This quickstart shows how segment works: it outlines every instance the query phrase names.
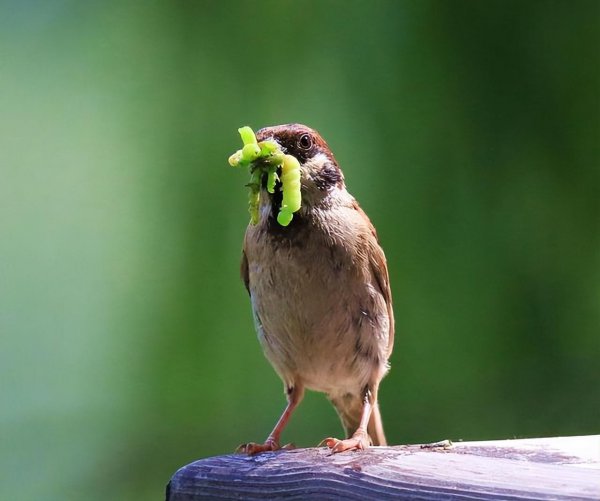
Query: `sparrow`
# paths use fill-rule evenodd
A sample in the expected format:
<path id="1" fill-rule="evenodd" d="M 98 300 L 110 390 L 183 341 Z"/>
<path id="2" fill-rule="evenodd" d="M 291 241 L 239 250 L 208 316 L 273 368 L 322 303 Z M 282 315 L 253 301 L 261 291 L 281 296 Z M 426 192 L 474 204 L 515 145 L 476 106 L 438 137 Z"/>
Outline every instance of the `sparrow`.
<path id="1" fill-rule="evenodd" d="M 378 387 L 388 370 L 394 339 L 394 319 L 387 263 L 375 230 L 368 217 L 346 188 L 344 176 L 328 145 L 318 132 L 302 124 L 287 124 L 263 128 L 257 132 L 257 141 L 274 140 L 284 153 L 292 155 L 300 162 L 302 206 L 287 227 L 276 221 L 282 200 L 281 184 L 277 185 L 273 194 L 267 191 L 265 178 L 261 184 L 258 222 L 248 226 L 245 234 L 241 264 L 241 276 L 249 294 L 257 336 L 265 355 L 283 382 L 288 405 L 264 443 L 245 443 L 237 451 L 253 454 L 280 449 L 280 437 L 293 412 L 302 400 L 306 389 L 324 393 L 336 409 L 346 434 L 344 439 L 329 437 L 322 441 L 333 453 L 365 449 L 372 445 L 386 445 L 378 401 Z"/>

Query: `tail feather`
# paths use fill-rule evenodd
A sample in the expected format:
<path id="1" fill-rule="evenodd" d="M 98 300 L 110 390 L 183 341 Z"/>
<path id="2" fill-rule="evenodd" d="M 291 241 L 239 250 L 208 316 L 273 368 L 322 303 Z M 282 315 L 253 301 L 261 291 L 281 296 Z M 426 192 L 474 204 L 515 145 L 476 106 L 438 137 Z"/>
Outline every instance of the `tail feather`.
<path id="1" fill-rule="evenodd" d="M 346 438 L 350 438 L 359 426 L 363 410 L 363 400 L 357 396 L 349 399 L 350 395 L 347 395 L 342 398 L 331 399 L 332 404 L 334 405 L 340 418 L 346 434 Z M 380 445 L 385 446 L 387 443 L 384 432 L 379 408 L 376 403 L 373 407 L 367 429 L 373 445 L 377 446 Z"/>

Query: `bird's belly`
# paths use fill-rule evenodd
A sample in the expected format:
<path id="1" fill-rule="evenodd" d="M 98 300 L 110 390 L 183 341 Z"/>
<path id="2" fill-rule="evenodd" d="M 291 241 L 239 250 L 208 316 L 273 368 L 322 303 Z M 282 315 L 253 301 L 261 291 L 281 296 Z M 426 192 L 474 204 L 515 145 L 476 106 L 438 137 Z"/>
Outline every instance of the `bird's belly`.
<path id="1" fill-rule="evenodd" d="M 310 256 L 289 248 L 286 252 L 275 252 L 259 266 L 258 262 L 249 262 L 250 284 L 252 303 L 258 335 L 267 357 L 286 384 L 293 384 L 299 380 L 308 388 L 330 394 L 361 389 L 369 380 L 378 366 L 386 367 L 384 348 L 387 344 L 384 338 L 389 330 L 386 306 L 380 295 L 349 262 L 339 261 L 343 265 L 335 266 L 318 262 L 330 253 L 318 252 Z"/>

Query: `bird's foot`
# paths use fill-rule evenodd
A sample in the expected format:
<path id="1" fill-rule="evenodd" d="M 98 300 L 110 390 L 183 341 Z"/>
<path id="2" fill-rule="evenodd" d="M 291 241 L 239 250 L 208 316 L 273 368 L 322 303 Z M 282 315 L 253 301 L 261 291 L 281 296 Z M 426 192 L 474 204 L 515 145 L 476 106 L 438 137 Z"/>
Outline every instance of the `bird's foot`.
<path id="1" fill-rule="evenodd" d="M 290 443 L 285 445 L 282 448 L 277 441 L 269 437 L 263 444 L 254 443 L 252 442 L 240 445 L 235 452 L 249 455 L 253 455 L 268 451 L 287 450 L 294 449 L 295 445 Z"/>
<path id="2" fill-rule="evenodd" d="M 370 438 L 366 432 L 357 431 L 352 437 L 344 440 L 340 440 L 336 438 L 325 438 L 318 446 L 326 445 L 330 449 L 332 454 L 338 453 L 350 450 L 363 450 L 368 448 L 371 444 Z"/>

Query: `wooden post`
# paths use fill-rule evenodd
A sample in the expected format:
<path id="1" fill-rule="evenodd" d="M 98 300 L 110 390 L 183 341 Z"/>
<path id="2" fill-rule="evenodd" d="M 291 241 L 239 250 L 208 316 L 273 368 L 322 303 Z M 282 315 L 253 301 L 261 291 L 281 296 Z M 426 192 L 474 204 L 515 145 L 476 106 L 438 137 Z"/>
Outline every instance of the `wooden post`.
<path id="1" fill-rule="evenodd" d="M 332 455 L 327 448 L 300 449 L 267 453 L 251 456 L 233 454 L 203 459 L 183 467 L 174 474 L 167 488 L 167 501 L 183 501 L 210 499 L 238 499 L 251 500 L 274 499 L 340 499 L 373 500 L 400 499 L 439 500 L 445 499 L 518 500 L 523 499 L 600 500 L 600 435 L 590 436 L 478 442 L 441 443 L 422 446 L 373 447 L 363 452 L 348 452 Z"/>

